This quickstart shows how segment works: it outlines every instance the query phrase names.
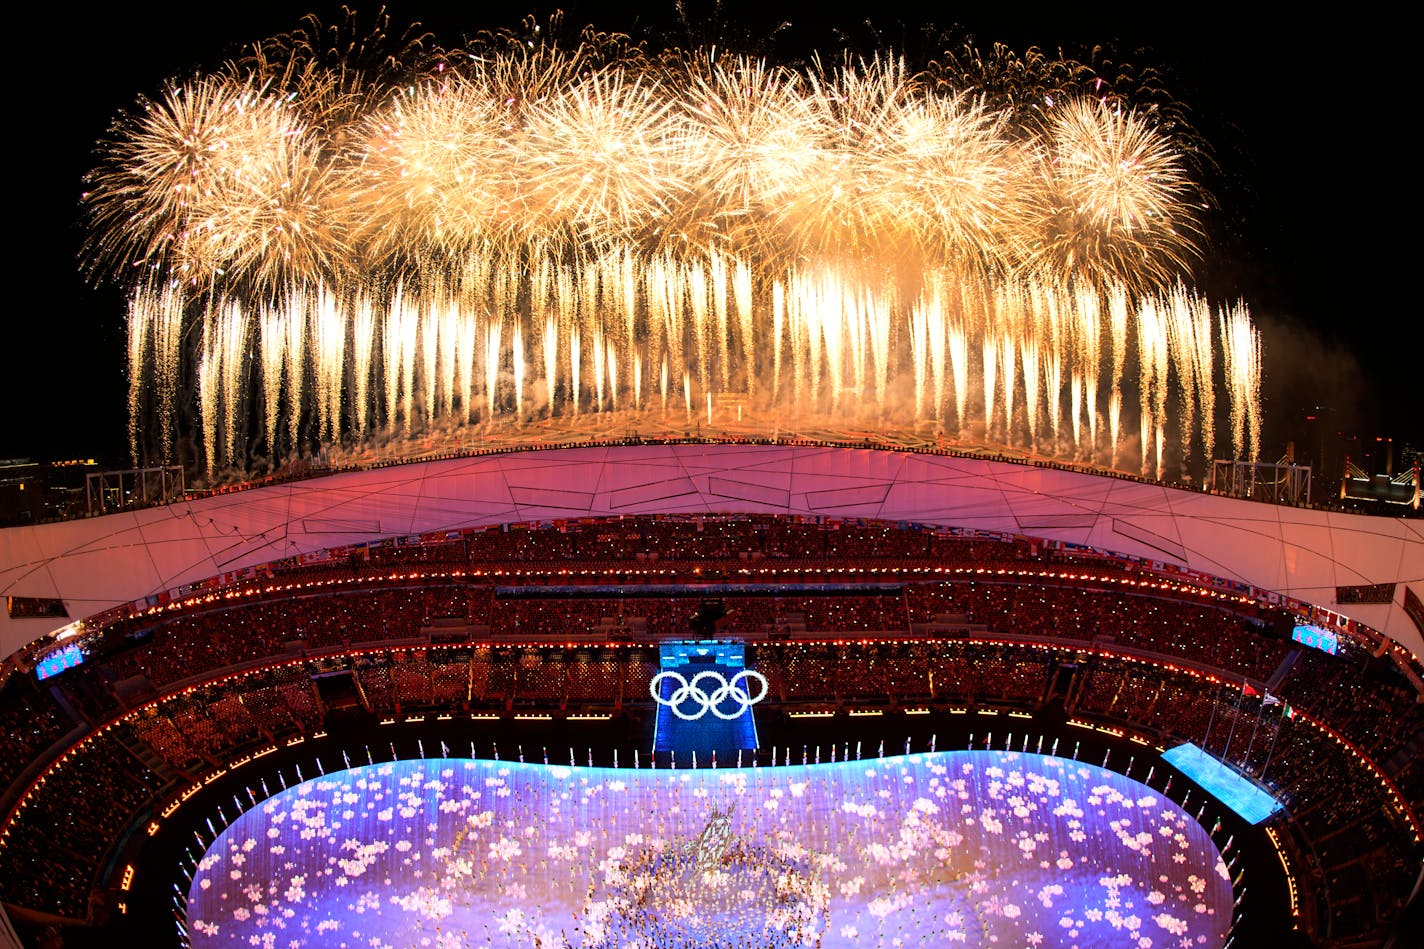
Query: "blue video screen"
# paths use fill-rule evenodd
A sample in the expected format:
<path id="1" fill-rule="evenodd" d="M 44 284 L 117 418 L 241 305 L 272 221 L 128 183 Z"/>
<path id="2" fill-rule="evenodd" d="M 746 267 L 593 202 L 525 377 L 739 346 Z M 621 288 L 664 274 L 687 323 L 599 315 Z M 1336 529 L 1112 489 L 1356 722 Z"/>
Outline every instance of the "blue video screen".
<path id="1" fill-rule="evenodd" d="M 86 657 L 78 644 L 71 644 L 49 654 L 36 665 L 36 674 L 38 679 L 43 680 L 82 663 Z"/>
<path id="2" fill-rule="evenodd" d="M 1333 631 L 1314 625 L 1303 624 L 1294 626 L 1292 640 L 1333 655 L 1338 653 L 1338 637 Z"/>

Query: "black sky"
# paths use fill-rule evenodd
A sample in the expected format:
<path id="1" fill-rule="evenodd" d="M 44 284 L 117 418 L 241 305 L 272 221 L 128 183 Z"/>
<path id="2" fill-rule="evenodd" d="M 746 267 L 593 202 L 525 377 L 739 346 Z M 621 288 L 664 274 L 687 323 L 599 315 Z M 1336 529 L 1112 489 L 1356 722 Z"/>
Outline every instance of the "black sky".
<path id="1" fill-rule="evenodd" d="M 1220 173 L 1214 189 L 1221 212 L 1196 283 L 1216 301 L 1244 298 L 1265 335 L 1266 456 L 1278 457 L 1302 407 L 1317 400 L 1337 409 L 1337 426 L 1424 443 L 1417 375 L 1424 328 L 1412 287 L 1416 206 L 1405 82 L 1409 56 L 1394 41 L 1401 24 L 1363 19 L 1263 19 L 1146 5 L 1121 13 L 1079 4 L 1046 14 L 1006 4 L 934 4 L 932 19 L 942 29 L 960 28 L 980 42 L 1080 52 L 1085 44 L 1108 44 L 1121 58 L 1162 68 L 1211 144 Z M 98 456 L 125 462 L 125 371 L 122 299 L 116 289 L 90 287 L 79 275 L 82 175 L 92 166 L 94 146 L 118 111 L 159 90 L 164 79 L 215 66 L 249 42 L 293 28 L 310 8 L 330 22 L 339 18 L 339 4 L 254 1 L 241 4 L 111 4 L 95 12 L 68 6 L 31 7 L 13 41 L 9 167 L 16 214 L 12 231 L 6 372 L 0 373 L 0 458 Z M 782 56 L 803 54 L 812 46 L 838 56 L 837 31 L 869 50 L 877 34 L 893 44 L 918 34 L 927 19 L 924 5 L 888 0 L 866 5 L 871 25 L 834 14 L 832 4 L 755 2 L 685 4 L 696 33 L 716 37 L 718 19 L 735 33 L 766 37 L 780 21 L 793 25 L 772 46 Z M 552 10 L 550 3 L 501 8 L 409 0 L 385 4 L 397 24 L 417 20 L 448 46 L 481 27 L 516 24 L 524 12 Z M 673 3 L 564 3 L 570 18 L 610 29 L 681 29 Z"/>

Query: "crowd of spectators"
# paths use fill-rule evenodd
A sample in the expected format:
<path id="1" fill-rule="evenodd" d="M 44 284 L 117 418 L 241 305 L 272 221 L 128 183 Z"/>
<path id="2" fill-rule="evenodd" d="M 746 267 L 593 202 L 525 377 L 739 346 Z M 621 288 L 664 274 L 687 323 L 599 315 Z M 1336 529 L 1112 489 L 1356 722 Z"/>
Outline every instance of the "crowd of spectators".
<path id="1" fill-rule="evenodd" d="M 428 639 L 431 631 L 454 630 L 456 638 L 552 643 L 592 638 L 610 641 L 653 640 L 688 635 L 703 598 L 690 592 L 664 596 L 574 595 L 496 595 L 490 585 L 435 577 L 424 582 L 409 578 L 373 587 L 339 587 L 323 592 L 282 592 L 268 599 L 245 599 L 230 606 L 171 615 L 147 629 L 142 642 L 68 675 L 63 682 L 77 704 L 98 718 L 118 707 L 92 680 L 114 683 L 139 676 L 159 691 L 229 669 L 295 656 Z M 1290 643 L 1263 635 L 1258 619 L 1216 605 L 1121 589 L 1089 590 L 1062 579 L 1031 581 L 1023 578 L 915 583 L 858 594 L 851 588 L 822 593 L 724 592 L 725 613 L 717 634 L 751 639 L 847 636 L 906 637 L 945 614 L 958 615 L 996 636 L 1029 636 L 1124 646 L 1212 665 L 1232 673 L 1266 681 L 1290 649 Z"/>
<path id="2" fill-rule="evenodd" d="M 1362 766 L 1349 747 L 1316 724 L 1292 715 L 1288 702 L 1261 694 L 1250 694 L 1237 683 L 1214 682 L 1182 670 L 1124 658 L 1096 656 L 1071 705 L 1075 714 L 1125 724 L 1169 742 L 1191 741 L 1271 789 L 1292 815 L 1288 827 L 1301 842 L 1317 905 L 1312 908 L 1326 930 L 1339 938 L 1371 932 L 1379 919 L 1392 917 L 1401 907 L 1418 872 L 1417 850 L 1411 844 L 1413 835 L 1395 797 L 1375 778 L 1362 773 Z M 1418 812 L 1422 798 L 1406 791 L 1404 798 Z"/>
<path id="3" fill-rule="evenodd" d="M 616 562 L 720 563 L 737 564 L 766 559 L 817 562 L 830 559 L 996 563 L 1038 558 L 1042 545 L 1024 539 L 965 535 L 886 524 L 749 515 L 672 515 L 579 520 L 538 525 L 505 525 L 375 547 L 359 552 L 358 559 L 380 568 L 422 566 L 578 564 Z M 293 562 L 286 570 L 300 572 L 311 568 Z"/>
<path id="4" fill-rule="evenodd" d="M 1006 636 L 1031 636 L 1111 643 L 1190 660 L 1265 681 L 1292 648 L 1290 642 L 1265 635 L 1265 626 L 1254 611 L 1240 611 L 1213 604 L 1110 586 L 1072 581 L 1056 577 L 1027 582 L 1021 577 L 914 585 L 906 587 L 911 623 L 930 623 L 937 616 L 958 615 Z"/>
<path id="5" fill-rule="evenodd" d="M 1424 705 L 1419 694 L 1388 657 L 1375 658 L 1353 651 L 1345 656 L 1333 657 L 1315 650 L 1306 649 L 1301 651 L 1280 691 L 1292 704 L 1326 722 L 1372 756 L 1386 762 L 1396 749 L 1416 739 L 1424 745 Z"/>
<path id="6" fill-rule="evenodd" d="M 247 673 L 175 694 L 144 707 L 128 718 L 136 734 L 176 770 L 186 775 L 205 766 L 219 767 L 239 748 L 255 744 L 271 744 L 281 736 L 308 733 L 320 727 L 326 710 L 314 692 L 309 670 L 300 665 Z"/>
<path id="7" fill-rule="evenodd" d="M 92 885 L 102 862 L 117 838 L 152 801 L 165 782 L 130 750 L 133 737 L 125 725 L 85 739 L 28 797 L 19 819 L 10 823 L 3 848 L 3 870 L 0 874 L 0 901 L 38 911 L 82 920 L 87 914 Z"/>
<path id="8" fill-rule="evenodd" d="M 31 692 L 28 683 L 16 682 L 5 692 L 5 700 L 0 705 L 0 734 L 4 735 L 4 749 L 0 756 L 0 792 L 8 787 L 41 752 L 74 727 L 74 722 L 66 717 L 47 696 L 38 692 Z"/>
<path id="9" fill-rule="evenodd" d="M 621 708 L 626 701 L 646 700 L 655 665 L 643 660 L 642 650 L 563 653 L 558 651 L 483 646 L 382 651 L 361 656 L 355 667 L 368 710 L 384 714 L 435 708 L 459 711 L 525 708 L 597 711 Z"/>

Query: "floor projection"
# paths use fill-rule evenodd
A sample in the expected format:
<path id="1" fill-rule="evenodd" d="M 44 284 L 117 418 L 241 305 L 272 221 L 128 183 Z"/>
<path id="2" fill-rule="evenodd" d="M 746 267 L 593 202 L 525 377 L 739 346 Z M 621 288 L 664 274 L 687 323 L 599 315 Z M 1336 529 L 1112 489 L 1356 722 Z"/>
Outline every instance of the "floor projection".
<path id="1" fill-rule="evenodd" d="M 1101 946 L 1222 947 L 1233 901 L 1226 868 L 1205 831 L 1175 805 L 1141 784 L 1091 765 L 1045 756 L 988 751 L 959 751 L 843 763 L 756 769 L 623 770 L 442 759 L 372 765 L 315 779 L 281 793 L 236 820 L 210 847 L 193 878 L 186 908 L 193 947 L 581 947 L 782 947 Z"/>

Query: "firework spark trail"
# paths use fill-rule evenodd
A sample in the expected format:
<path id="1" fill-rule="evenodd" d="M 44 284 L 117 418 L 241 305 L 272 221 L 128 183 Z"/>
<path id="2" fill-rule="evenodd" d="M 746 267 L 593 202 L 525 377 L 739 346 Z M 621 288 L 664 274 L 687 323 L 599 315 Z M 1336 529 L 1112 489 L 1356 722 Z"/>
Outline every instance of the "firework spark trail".
<path id="1" fill-rule="evenodd" d="M 595 407 L 597 411 L 603 411 L 605 407 L 604 401 L 605 397 L 606 369 L 605 363 L 608 350 L 605 342 L 602 324 L 595 324 L 592 328 L 591 343 L 595 396 Z"/>
<path id="2" fill-rule="evenodd" d="M 1262 367 L 1261 336 L 1259 331 L 1252 323 L 1243 308 L 1238 308 L 1241 312 L 1241 321 L 1244 326 L 1244 331 L 1250 336 L 1250 359 L 1243 396 L 1249 420 L 1249 457 L 1257 460 L 1260 456 L 1260 443 L 1262 428 L 1262 423 L 1260 390 L 1262 378 Z"/>
<path id="3" fill-rule="evenodd" d="M 930 361 L 929 348 L 929 321 L 938 317 L 936 313 L 933 317 L 929 311 L 938 304 L 938 300 L 926 301 L 922 300 L 915 305 L 911 313 L 910 335 L 913 357 L 913 368 L 915 379 L 915 412 L 917 417 L 923 417 L 925 412 L 926 377 Z"/>
<path id="4" fill-rule="evenodd" d="M 437 401 L 437 412 L 442 415 L 454 415 L 457 377 L 457 353 L 455 344 L 460 318 L 460 303 L 453 297 L 445 294 L 438 304 L 438 319 L 436 327 L 438 336 L 439 391 Z"/>
<path id="5" fill-rule="evenodd" d="M 1199 400 L 1198 413 L 1201 428 L 1204 458 L 1209 465 L 1215 458 L 1215 388 L 1212 314 L 1205 300 L 1196 297 L 1193 308 L 1193 333 L 1195 369 L 1199 380 L 1198 391 Z"/>
<path id="6" fill-rule="evenodd" d="M 1068 340 L 1068 316 L 1058 288 L 1035 280 L 1024 290 L 1025 306 L 1031 309 L 1035 330 L 1042 342 L 1041 359 L 1044 369 L 1043 387 L 1045 396 L 1047 419 L 1051 430 L 1055 451 L 1059 441 L 1061 424 L 1064 363 Z"/>
<path id="7" fill-rule="evenodd" d="M 338 300 L 326 287 L 318 287 L 315 304 L 311 311 L 315 384 L 323 440 L 330 441 L 339 435 L 340 430 L 342 395 L 344 390 L 345 346 L 347 327 L 347 315 L 339 309 Z M 233 392 L 240 391 L 240 385 L 235 385 Z"/>
<path id="8" fill-rule="evenodd" d="M 1103 372 L 1109 375 L 1110 462 L 1118 461 L 1128 339 L 1138 337 L 1141 466 L 1162 475 L 1169 389 L 1187 408 L 1177 434 L 1187 463 L 1196 415 L 1209 454 L 1215 336 L 1204 302 L 1182 308 L 1172 285 L 1196 250 L 1195 190 L 1180 149 L 1151 116 L 1104 98 L 1065 94 L 1029 115 L 989 106 L 974 88 L 953 88 L 888 56 L 798 70 L 697 50 L 661 59 L 584 47 L 566 51 L 539 45 L 444 58 L 440 70 L 381 89 L 318 65 L 285 72 L 281 62 L 181 82 L 118 123 L 86 197 L 94 227 L 85 249 L 91 273 L 143 274 L 132 295 L 128 359 L 131 380 L 154 377 L 152 396 L 130 381 L 131 447 L 139 452 L 139 414 L 153 413 L 165 444 L 174 430 L 184 327 L 199 329 L 195 379 L 207 464 L 240 461 L 246 416 L 259 411 L 269 452 L 367 435 L 383 402 L 388 432 L 417 433 L 449 419 L 462 423 L 643 406 L 648 372 L 657 372 L 662 400 L 681 375 L 684 407 L 730 394 L 758 409 L 883 419 L 911 413 L 895 400 L 900 376 L 914 380 L 913 421 L 943 422 L 952 378 L 955 432 L 970 432 L 970 404 L 982 404 L 984 433 L 1005 442 L 1093 458 Z M 1220 330 L 1238 452 L 1259 440 L 1259 341 L 1241 307 L 1242 326 L 1223 314 Z M 213 346 L 206 329 L 224 313 L 258 313 L 254 359 Z M 981 358 L 979 393 L 970 384 L 970 350 Z M 1066 381 L 1072 445 L 1060 434 Z"/>
<path id="9" fill-rule="evenodd" d="M 756 396 L 756 330 L 754 309 L 753 269 L 742 258 L 734 261 L 733 283 L 742 347 L 742 365 L 745 376 L 745 389 L 749 396 Z"/>
<path id="10" fill-rule="evenodd" d="M 641 349 L 635 348 L 633 352 L 633 387 L 634 409 L 642 409 L 642 394 L 643 360 Z"/>
<path id="11" fill-rule="evenodd" d="M 686 285 L 678 279 L 679 266 L 669 255 L 660 255 L 653 263 L 649 277 L 644 281 L 650 283 L 648 307 L 653 329 L 671 365 L 680 369 L 685 366 L 685 342 L 683 328 L 684 303 L 686 296 Z"/>
<path id="12" fill-rule="evenodd" d="M 477 382 L 483 333 L 481 318 L 488 312 L 487 302 L 491 284 L 489 255 L 481 254 L 472 258 L 465 267 L 458 284 L 461 312 L 455 338 L 457 373 L 462 408 L 455 421 L 465 424 L 472 422 L 476 416 L 476 408 L 479 402 Z"/>
<path id="13" fill-rule="evenodd" d="M 801 374 L 810 384 L 803 390 L 798 384 L 798 395 L 807 392 L 806 400 L 812 407 L 819 403 L 821 383 L 821 369 L 823 341 L 821 326 L 822 307 L 820 282 L 812 273 L 798 278 L 795 294 L 797 321 L 800 327 L 797 334 L 805 345 L 798 362 L 804 367 Z"/>
<path id="14" fill-rule="evenodd" d="M 597 326 L 598 340 L 603 352 L 601 365 L 607 374 L 604 384 L 609 395 L 608 405 L 616 404 L 617 381 L 616 364 L 610 372 L 607 356 L 614 351 L 617 341 L 621 339 L 623 325 L 617 310 L 619 295 L 612 290 L 616 281 L 614 255 L 606 254 L 587 268 L 574 280 L 577 286 L 580 276 L 582 283 L 580 298 L 586 312 L 585 323 Z M 511 313 L 511 319 L 517 320 L 518 314 Z"/>
<path id="15" fill-rule="evenodd" d="M 640 283 L 637 264 L 632 249 L 623 247 L 619 256 L 618 285 L 620 292 L 619 300 L 624 316 L 624 331 L 625 345 L 631 349 L 638 344 L 637 319 L 637 290 Z"/>
<path id="16" fill-rule="evenodd" d="M 1168 295 L 1169 314 L 1166 324 L 1171 356 L 1177 375 L 1181 414 L 1178 420 L 1178 433 L 1181 445 L 1181 456 L 1184 462 L 1191 456 L 1197 405 L 1197 391 L 1200 383 L 1196 355 L 1194 304 L 1185 287 L 1179 284 Z"/>
<path id="17" fill-rule="evenodd" d="M 391 431 L 395 431 L 398 400 L 400 396 L 399 382 L 400 348 L 401 343 L 402 295 L 398 292 L 386 312 L 382 325 L 382 349 L 385 361 L 385 368 L 383 373 L 387 426 Z"/>
<path id="18" fill-rule="evenodd" d="M 289 438 L 295 450 L 300 448 L 299 436 L 301 415 L 305 404 L 307 321 L 306 298 L 301 293 L 293 292 L 287 296 L 285 303 L 286 348 L 287 356 L 287 404 L 289 412 Z"/>
<path id="19" fill-rule="evenodd" d="M 579 328 L 576 324 L 571 328 L 569 336 L 569 349 L 571 398 L 574 414 L 578 413 L 579 405 L 581 358 L 581 336 Z"/>
<path id="20" fill-rule="evenodd" d="M 691 328 L 695 343 L 699 389 L 705 392 L 711 392 L 709 357 L 710 347 L 708 297 L 706 271 L 701 261 L 693 261 L 689 269 L 688 284 L 693 320 Z"/>
<path id="21" fill-rule="evenodd" d="M 1109 324 L 1111 343 L 1111 374 L 1112 386 L 1109 409 L 1109 419 L 1111 446 L 1111 464 L 1116 465 L 1118 461 L 1122 400 L 1121 385 L 1129 342 L 1128 328 L 1129 314 L 1127 294 L 1124 288 L 1119 285 L 1111 289 L 1108 296 Z"/>
<path id="22" fill-rule="evenodd" d="M 618 398 L 618 359 L 616 346 L 611 338 L 605 338 L 606 356 L 605 363 L 608 371 L 609 381 L 609 404 L 611 409 L 616 409 Z"/>
<path id="23" fill-rule="evenodd" d="M 1137 313 L 1126 313 L 1126 296 L 1097 297 L 1038 285 L 1000 287 L 993 299 L 993 316 L 962 332 L 933 285 L 914 299 L 904 330 L 892 334 L 894 307 L 857 277 L 824 266 L 811 273 L 792 270 L 790 290 L 781 289 L 782 333 L 753 319 L 753 332 L 785 335 L 788 325 L 799 344 L 788 394 L 814 411 L 835 410 L 868 416 L 891 407 L 891 376 L 902 369 L 911 373 L 918 408 L 907 404 L 914 417 L 932 418 L 942 410 L 950 375 L 956 388 L 956 425 L 962 397 L 968 395 L 964 346 L 972 341 L 993 364 L 983 376 L 994 404 L 985 412 L 988 430 L 1009 444 L 1023 437 L 1041 450 L 1054 422 L 1065 417 L 1061 400 L 1068 395 L 1066 451 L 1083 449 L 1082 415 L 1088 413 L 1088 449 L 1098 416 L 1089 382 L 1106 369 L 1094 335 L 1097 307 L 1107 308 L 1113 343 L 1108 362 L 1126 361 L 1117 335 L 1136 323 L 1145 410 L 1144 455 L 1154 453 L 1159 429 L 1168 426 L 1167 399 L 1182 400 L 1173 420 L 1187 431 L 1215 405 L 1207 386 L 1215 360 L 1212 335 L 1199 333 L 1205 304 L 1181 293 L 1139 299 Z M 468 420 L 474 413 L 471 392 L 478 362 L 469 355 L 480 330 L 466 325 L 469 306 L 442 288 L 437 296 L 419 297 L 402 288 L 384 305 L 363 292 L 347 298 L 320 286 L 314 293 L 295 291 L 275 308 L 264 309 L 252 373 L 266 404 L 275 401 L 289 412 L 288 435 L 300 431 L 308 411 L 319 437 L 329 440 L 360 432 L 372 400 L 362 389 L 383 392 L 395 430 L 414 432 L 446 418 Z M 567 377 L 571 411 L 583 397 L 575 340 L 593 336 L 593 403 L 603 411 L 617 406 L 625 392 L 631 405 L 642 406 L 649 362 L 679 372 L 669 342 L 714 321 L 712 290 L 697 268 L 681 269 L 673 261 L 660 280 L 640 272 L 634 299 L 639 314 L 631 347 L 621 318 L 608 333 L 598 308 L 585 300 L 591 284 L 596 301 L 606 297 L 604 285 L 562 267 L 548 285 L 573 289 L 553 292 L 540 323 L 533 323 L 534 308 L 504 313 L 498 338 L 482 337 L 486 419 L 498 418 L 507 406 L 496 396 L 501 372 L 508 372 L 519 412 L 555 412 L 559 380 Z M 730 341 L 705 331 L 703 344 L 713 376 L 724 353 L 741 355 L 739 315 Z M 231 362 L 239 415 L 246 411 L 244 360 Z M 1106 409 L 1109 426 L 1121 416 L 1120 385 Z M 561 341 L 556 312 L 573 311 L 567 336 Z M 755 367 L 738 367 L 737 382 L 745 393 Z M 295 387 L 303 385 L 310 353 L 311 405 Z M 516 300 L 525 294 L 515 281 L 498 296 Z M 1183 465 L 1195 454 L 1191 436 L 1183 434 Z M 773 395 L 781 396 L 782 381 L 772 355 Z M 382 327 L 382 360 L 374 359 L 375 327 Z M 278 344 L 274 329 L 279 317 L 286 331 Z M 155 359 L 139 348 L 136 361 Z M 133 307 L 152 305 L 137 295 Z M 1236 344 L 1223 332 L 1223 346 Z"/>
<path id="24" fill-rule="evenodd" d="M 219 460 L 215 457 L 219 443 L 218 436 L 220 405 L 222 343 L 216 317 L 210 312 L 205 315 L 202 351 L 198 367 L 198 391 L 200 416 L 204 438 L 205 466 L 210 478 L 216 469 Z"/>
<path id="25" fill-rule="evenodd" d="M 723 392 L 730 388 L 730 361 L 727 343 L 730 339 L 730 330 L 728 300 L 728 276 L 726 259 L 722 254 L 713 252 L 709 257 L 710 286 L 716 322 L 716 340 L 720 342 L 718 364 L 720 388 Z"/>
<path id="26" fill-rule="evenodd" d="M 890 379 L 890 362 L 892 310 L 890 301 L 881 295 L 868 295 L 865 324 L 870 358 L 872 363 L 876 406 L 887 405 L 887 395 Z"/>
<path id="27" fill-rule="evenodd" d="M 844 319 L 844 296 L 839 275 L 822 268 L 810 277 L 811 288 L 806 307 L 810 323 L 809 373 L 811 380 L 811 403 L 816 404 L 822 387 L 823 368 L 828 393 L 827 402 L 834 412 L 842 393 L 843 387 L 844 353 L 842 348 L 843 338 L 840 325 Z"/>
<path id="28" fill-rule="evenodd" d="M 1158 422 L 1155 414 L 1157 403 L 1154 389 L 1157 379 L 1156 368 L 1161 322 L 1156 302 L 1144 304 L 1138 314 L 1139 406 L 1139 432 L 1142 448 L 1142 475 L 1147 478 L 1151 472 L 1151 461 L 1150 448 Z"/>
<path id="29" fill-rule="evenodd" d="M 1170 347 L 1168 339 L 1167 317 L 1160 303 L 1153 305 L 1151 312 L 1155 324 L 1152 331 L 1153 351 L 1153 381 L 1152 385 L 1155 457 L 1155 476 L 1159 478 L 1164 476 L 1164 460 L 1166 413 L 1169 392 L 1168 383 L 1170 364 Z"/>
<path id="30" fill-rule="evenodd" d="M 956 421 L 960 430 L 964 429 L 969 395 L 968 377 L 969 365 L 967 335 L 961 323 L 957 322 L 948 330 L 948 346 L 954 379 L 956 404 Z"/>
<path id="31" fill-rule="evenodd" d="M 667 338 L 667 311 L 670 306 L 667 296 L 666 276 L 660 261 L 654 261 L 642 276 L 646 315 L 646 335 L 650 342 L 649 355 L 658 359 L 664 368 L 662 375 L 667 378 L 670 343 Z M 661 384 L 665 410 L 667 381 L 665 377 Z"/>
<path id="32" fill-rule="evenodd" d="M 484 371 L 486 411 L 492 417 L 496 410 L 501 351 L 501 340 L 503 329 L 503 322 L 497 313 L 486 324 Z"/>
<path id="33" fill-rule="evenodd" d="M 512 372 L 514 389 L 514 413 L 516 418 L 523 418 L 524 411 L 525 354 L 522 327 L 520 321 L 515 321 L 512 328 L 511 349 Z"/>
<path id="34" fill-rule="evenodd" d="M 575 415 L 579 411 L 580 379 L 582 357 L 580 327 L 578 321 L 578 297 L 575 274 L 568 268 L 561 268 L 555 276 L 554 289 L 560 331 L 566 341 L 569 361 L 566 371 L 569 398 Z M 551 392 L 550 407 L 554 406 L 553 395 L 558 376 L 547 381 Z"/>
<path id="35" fill-rule="evenodd" d="M 1240 459 L 1244 457 L 1246 421 L 1240 400 L 1242 386 L 1243 368 L 1232 314 L 1228 310 L 1219 313 L 1218 324 L 1222 347 L 1225 357 L 1225 369 L 1228 388 L 1229 416 L 1233 454 L 1233 458 Z"/>
<path id="36" fill-rule="evenodd" d="M 397 310 L 399 315 L 397 344 L 394 352 L 398 360 L 399 390 L 401 395 L 402 419 L 407 429 L 415 428 L 416 369 L 417 345 L 421 307 L 418 300 L 406 296 Z M 393 406 L 391 412 L 393 420 L 395 414 Z"/>
<path id="37" fill-rule="evenodd" d="M 786 304 L 784 284 L 778 278 L 773 285 L 773 321 L 772 326 L 773 354 L 772 395 L 774 401 L 780 394 L 780 382 L 782 374 L 783 343 L 785 334 Z"/>
<path id="38" fill-rule="evenodd" d="M 258 322 L 259 344 L 261 348 L 261 373 L 264 403 L 264 432 L 267 451 L 275 457 L 280 453 L 277 443 L 277 428 L 281 406 L 281 394 L 286 357 L 287 331 L 283 314 L 275 308 L 264 307 L 259 314 Z"/>
<path id="39" fill-rule="evenodd" d="M 984 407 L 984 422 L 986 436 L 992 431 L 997 373 L 1000 360 L 998 350 L 999 340 L 992 335 L 984 335 L 982 342 L 982 360 Z"/>
<path id="40" fill-rule="evenodd" d="M 936 285 L 933 306 L 930 312 L 927 326 L 930 363 L 933 384 L 934 406 L 932 417 L 938 421 L 942 421 L 944 417 L 946 370 L 945 362 L 947 353 L 945 300 L 942 286 Z"/>
<path id="41" fill-rule="evenodd" d="M 1235 458 L 1258 458 L 1260 422 L 1259 410 L 1260 362 L 1260 348 L 1259 335 L 1242 306 L 1238 305 L 1220 312 L 1218 317 L 1227 374 L 1233 449 Z"/>
<path id="42" fill-rule="evenodd" d="M 1024 334 L 1019 341 L 1025 388 L 1025 409 L 1029 434 L 1029 446 L 1032 451 L 1036 449 L 1038 438 L 1038 413 L 1041 372 L 1039 348 L 1037 337 L 1031 334 Z"/>
<path id="43" fill-rule="evenodd" d="M 177 401 L 186 302 L 170 282 L 158 292 L 156 316 L 152 323 L 154 334 L 153 354 L 158 406 L 158 434 L 164 443 L 162 455 L 165 460 L 172 458 L 172 436 L 176 430 L 175 406 Z"/>
<path id="44" fill-rule="evenodd" d="M 457 422 L 464 424 L 473 419 L 475 402 L 475 379 L 479 334 L 479 324 L 473 313 L 466 306 L 456 305 L 456 319 L 453 329 L 454 350 L 453 354 L 454 396 L 460 408 L 453 416 Z"/>
<path id="45" fill-rule="evenodd" d="M 880 323 L 881 301 L 869 287 L 860 284 L 850 292 L 851 308 L 847 310 L 847 329 L 851 344 L 851 355 L 854 374 L 854 397 L 865 398 L 869 395 L 869 384 L 872 379 L 877 383 L 875 390 L 877 401 L 883 400 L 884 386 L 879 384 L 878 367 L 875 362 Z"/>
<path id="46" fill-rule="evenodd" d="M 375 307 L 370 295 L 362 293 L 355 302 L 352 329 L 352 372 L 354 384 L 352 403 L 356 414 L 355 431 L 359 438 L 364 438 L 371 427 L 371 402 L 370 387 L 375 347 L 377 320 Z M 457 340 L 456 355 L 463 367 L 468 367 L 468 359 L 464 357 L 463 340 Z M 468 378 L 465 368 L 457 370 L 464 382 L 465 399 L 463 404 L 468 405 Z"/>
<path id="47" fill-rule="evenodd" d="M 223 312 L 221 325 L 223 353 L 221 372 L 225 461 L 230 466 L 238 466 L 243 446 L 239 437 L 240 413 L 243 386 L 249 352 L 249 319 L 245 309 L 233 302 Z"/>
<path id="48" fill-rule="evenodd" d="M 1101 300 L 1097 294 L 1085 291 L 1080 286 L 1077 290 L 1077 324 L 1075 337 L 1077 346 L 1076 365 L 1080 367 L 1084 391 L 1084 407 L 1088 426 L 1089 458 L 1097 448 L 1098 391 L 1102 360 L 1101 349 L 1101 335 L 1102 329 L 1100 317 Z"/>
<path id="49" fill-rule="evenodd" d="M 1017 370 L 1016 365 L 1017 350 L 1014 344 L 1014 331 L 1016 327 L 1009 323 L 1000 337 L 999 354 L 1001 362 L 1001 376 L 1003 391 L 1005 430 L 1005 441 L 1012 444 L 1012 437 Z"/>
<path id="50" fill-rule="evenodd" d="M 420 414 L 421 421 L 427 424 L 437 416 L 440 381 L 437 373 L 439 358 L 439 329 L 441 305 L 438 296 L 423 301 L 419 313 L 418 336 L 419 345 L 418 352 L 419 360 L 418 365 L 422 403 Z"/>
<path id="51" fill-rule="evenodd" d="M 128 402 L 129 411 L 128 432 L 132 458 L 140 457 L 139 452 L 143 399 L 147 386 L 145 373 L 152 344 L 155 324 L 160 317 L 158 311 L 160 305 L 156 294 L 145 291 L 136 294 L 128 313 L 127 340 Z"/>
<path id="52" fill-rule="evenodd" d="M 552 315 L 546 315 L 544 321 L 543 342 L 544 377 L 547 390 L 547 398 L 551 411 L 554 404 L 558 357 L 558 325 L 556 317 Z"/>
<path id="53" fill-rule="evenodd" d="M 593 407 L 601 412 L 604 407 L 604 356 L 608 354 L 604 344 L 604 313 L 598 309 L 598 271 L 594 268 L 589 268 L 574 278 L 574 290 L 578 295 L 578 322 L 587 329 L 588 342 L 591 346 L 595 364 L 590 367 L 594 373 L 594 387 L 597 397 Z M 511 312 L 510 317 L 518 316 Z"/>

